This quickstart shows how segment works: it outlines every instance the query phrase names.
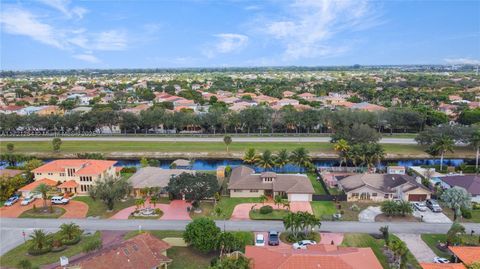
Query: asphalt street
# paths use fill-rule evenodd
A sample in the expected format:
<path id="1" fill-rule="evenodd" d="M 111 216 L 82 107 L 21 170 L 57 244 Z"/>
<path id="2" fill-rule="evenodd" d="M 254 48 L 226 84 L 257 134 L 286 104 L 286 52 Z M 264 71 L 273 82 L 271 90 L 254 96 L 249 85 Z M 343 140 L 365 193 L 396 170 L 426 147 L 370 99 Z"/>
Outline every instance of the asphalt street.
<path id="1" fill-rule="evenodd" d="M 76 223 L 82 227 L 82 229 L 91 231 L 100 230 L 184 230 L 189 221 L 171 221 L 149 220 L 112 220 L 104 219 L 100 220 L 88 219 L 71 219 L 67 220 L 51 219 L 1 218 L 0 223 L 0 256 L 23 241 L 22 231 L 29 233 L 35 229 L 43 229 L 49 231 L 54 231 L 64 222 L 72 222 Z M 385 223 L 366 223 L 341 221 L 342 222 L 322 222 L 320 230 L 325 232 L 356 233 L 378 233 L 380 226 L 389 225 L 390 232 L 395 233 L 421 234 L 426 233 L 446 233 L 452 224 L 437 224 L 405 222 Z M 272 230 L 283 231 L 284 227 L 281 221 L 217 221 L 217 226 L 228 231 L 265 231 Z M 474 230 L 475 234 L 480 234 L 480 224 L 476 223 L 464 223 L 467 233 Z"/>
<path id="2" fill-rule="evenodd" d="M 62 141 L 109 141 L 154 142 L 223 142 L 223 137 L 61 137 Z M 323 142 L 325 143 L 330 142 L 330 137 L 234 137 L 231 139 L 235 142 Z M 6 137 L 0 139 L 0 141 L 26 142 L 43 141 L 51 141 L 52 137 Z M 413 138 L 382 138 L 379 143 L 390 144 L 417 144 Z"/>

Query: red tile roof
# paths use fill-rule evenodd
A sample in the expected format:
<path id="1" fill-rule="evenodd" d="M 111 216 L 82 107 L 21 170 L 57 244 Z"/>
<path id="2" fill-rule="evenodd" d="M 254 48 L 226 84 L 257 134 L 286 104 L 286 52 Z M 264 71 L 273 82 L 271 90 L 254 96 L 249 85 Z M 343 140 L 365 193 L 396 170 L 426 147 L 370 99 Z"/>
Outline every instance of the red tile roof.
<path id="1" fill-rule="evenodd" d="M 63 183 L 56 187 L 59 188 L 75 188 L 79 186 L 79 184 L 74 180 L 71 180 L 67 181 Z"/>
<path id="2" fill-rule="evenodd" d="M 69 266 L 77 266 L 83 269 L 109 269 L 113 268 L 132 269 L 146 269 L 155 268 L 162 264 L 171 262 L 172 260 L 161 253 L 165 252 L 170 246 L 169 244 L 155 237 L 148 233 L 144 233 L 123 242 L 101 250 L 95 253 L 70 264 Z"/>
<path id="3" fill-rule="evenodd" d="M 466 267 L 461 263 L 451 263 L 447 264 L 431 263 L 420 263 L 420 265 L 422 268 L 423 269 L 466 269 Z"/>
<path id="4" fill-rule="evenodd" d="M 72 168 L 79 169 L 76 171 L 76 175 L 97 175 L 103 172 L 116 163 L 116 161 L 99 160 L 81 159 L 65 159 L 61 160 L 55 160 L 33 170 L 31 171 L 35 173 L 54 172 L 64 172 L 68 168 Z"/>
<path id="5" fill-rule="evenodd" d="M 480 262 L 480 247 L 459 246 L 449 246 L 449 250 L 459 259 L 464 263 L 467 265 L 469 265 L 475 262 Z"/>
<path id="6" fill-rule="evenodd" d="M 382 269 L 381 265 L 370 248 L 362 248 L 340 247 L 332 245 L 317 245 L 310 246 L 305 250 L 294 250 L 290 248 L 269 248 L 250 246 L 246 246 L 246 256 L 252 259 L 252 269 L 268 269 L 272 268 L 285 269 L 297 269 L 295 268 L 310 269 L 326 268 L 337 269 Z"/>
<path id="7" fill-rule="evenodd" d="M 44 179 L 37 180 L 19 189 L 18 191 L 32 191 L 36 189 L 37 187 L 38 186 L 43 183 L 51 187 L 55 187 L 57 185 L 57 181 L 51 180 L 52 179 L 42 178 Z"/>
<path id="8" fill-rule="evenodd" d="M 0 169 L 0 176 L 2 176 L 6 175 L 8 177 L 13 177 L 19 174 L 21 174 L 25 171 L 22 170 L 8 169 Z"/>

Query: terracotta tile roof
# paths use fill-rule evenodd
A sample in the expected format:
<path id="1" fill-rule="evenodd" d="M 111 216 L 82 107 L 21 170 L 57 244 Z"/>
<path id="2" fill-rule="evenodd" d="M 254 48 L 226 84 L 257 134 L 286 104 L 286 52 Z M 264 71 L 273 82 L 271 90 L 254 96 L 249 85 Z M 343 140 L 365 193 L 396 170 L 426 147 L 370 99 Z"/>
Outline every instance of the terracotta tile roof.
<path id="1" fill-rule="evenodd" d="M 2 176 L 6 175 L 8 177 L 13 177 L 19 174 L 21 174 L 25 171 L 22 170 L 8 169 L 0 169 L 0 176 Z"/>
<path id="2" fill-rule="evenodd" d="M 115 167 L 115 169 L 116 172 L 122 172 L 120 171 L 124 168 L 122 166 L 119 166 Z"/>
<path id="3" fill-rule="evenodd" d="M 420 263 L 420 266 L 424 269 L 466 269 L 466 267 L 461 263 L 451 263 L 447 264 L 431 263 Z"/>
<path id="4" fill-rule="evenodd" d="M 32 191 L 36 189 L 37 187 L 38 186 L 43 183 L 49 186 L 54 187 L 57 185 L 57 181 L 51 180 L 52 179 L 42 178 L 44 179 L 37 180 L 19 189 L 18 191 Z"/>
<path id="5" fill-rule="evenodd" d="M 54 172 L 64 172 L 68 168 L 74 168 L 79 170 L 76 170 L 76 175 L 95 175 L 99 174 L 103 172 L 116 163 L 116 161 L 99 160 L 83 159 L 64 159 L 62 160 L 55 160 L 33 170 L 31 171 L 35 173 Z"/>
<path id="6" fill-rule="evenodd" d="M 317 269 L 321 268 L 338 269 L 382 269 L 381 265 L 370 248 L 362 248 L 340 247 L 332 245 L 318 245 L 309 247 L 305 250 L 294 250 L 290 248 L 269 248 L 250 246 L 246 246 L 246 256 L 252 259 L 252 269 L 268 269 L 272 268 L 285 269 L 294 269 L 298 268 L 307 269 Z"/>
<path id="7" fill-rule="evenodd" d="M 459 259 L 464 263 L 468 265 L 469 265 L 475 262 L 480 262 L 480 247 L 476 247 L 458 246 L 449 246 L 449 250 Z"/>
<path id="8" fill-rule="evenodd" d="M 71 180 L 67 181 L 63 183 L 56 187 L 59 188 L 74 188 L 79 186 L 79 184 L 74 180 Z"/>
<path id="9" fill-rule="evenodd" d="M 162 254 L 165 251 L 170 248 L 170 245 L 164 241 L 157 238 L 148 233 L 143 233 L 130 239 L 106 248 L 85 257 L 69 265 L 74 268 L 91 269 L 109 269 L 113 268 L 132 269 L 146 269 L 155 268 L 162 264 L 171 262 L 172 260 Z"/>

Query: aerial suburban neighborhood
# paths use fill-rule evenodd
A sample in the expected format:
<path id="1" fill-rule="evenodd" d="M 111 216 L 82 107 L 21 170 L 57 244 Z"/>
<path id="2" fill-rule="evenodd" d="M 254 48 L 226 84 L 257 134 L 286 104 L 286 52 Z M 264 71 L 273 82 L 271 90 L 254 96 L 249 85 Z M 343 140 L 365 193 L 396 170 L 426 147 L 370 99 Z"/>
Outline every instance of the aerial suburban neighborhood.
<path id="1" fill-rule="evenodd" d="M 154 1 L 0 0 L 0 269 L 420 269 L 480 269 L 480 46 L 479 1 L 374 1 L 370 0 L 212 1 Z"/>

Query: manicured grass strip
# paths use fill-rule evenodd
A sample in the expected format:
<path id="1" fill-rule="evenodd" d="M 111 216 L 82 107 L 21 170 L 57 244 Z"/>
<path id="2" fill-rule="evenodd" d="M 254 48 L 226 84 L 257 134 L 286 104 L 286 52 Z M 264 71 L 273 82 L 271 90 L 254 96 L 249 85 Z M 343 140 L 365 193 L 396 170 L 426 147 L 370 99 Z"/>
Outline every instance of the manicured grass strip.
<path id="1" fill-rule="evenodd" d="M 327 215 L 332 215 L 336 213 L 336 211 L 337 211 L 334 203 L 330 201 L 312 201 L 311 204 L 312 209 L 315 216 L 318 218 L 322 219 L 322 216 Z"/>
<path id="2" fill-rule="evenodd" d="M 80 242 L 76 245 L 68 246 L 65 250 L 58 252 L 50 252 L 42 255 L 36 256 L 32 256 L 27 254 L 28 244 L 23 244 L 11 250 L 4 255 L 0 259 L 0 265 L 3 267 L 16 268 L 19 261 L 25 259 L 29 260 L 32 264 L 32 268 L 38 267 L 49 264 L 53 263 L 58 262 L 61 256 L 71 257 L 75 255 L 79 254 L 83 252 L 82 250 L 87 241 L 87 237 L 92 237 L 101 238 L 100 232 L 96 232 L 96 233 L 90 236 L 84 236 Z"/>
<path id="3" fill-rule="evenodd" d="M 315 174 L 311 173 L 309 173 L 308 176 L 311 182 L 315 192 L 315 194 L 319 194 L 321 195 L 326 194 L 326 192 L 321 183 L 317 180 L 317 176 Z"/>
<path id="4" fill-rule="evenodd" d="M 90 207 L 87 213 L 87 217 L 93 217 L 108 218 L 112 216 L 119 211 L 127 207 L 134 206 L 135 204 L 135 199 L 131 198 L 123 202 L 124 201 L 115 202 L 113 211 L 108 211 L 106 206 L 101 200 L 97 199 L 95 201 L 89 196 L 78 196 L 72 199 L 78 201 L 80 201 L 85 203 Z"/>
<path id="5" fill-rule="evenodd" d="M 201 253 L 192 248 L 188 247 L 172 247 L 167 250 L 167 256 L 173 260 L 172 263 L 168 265 L 168 269 L 201 269 L 208 268 L 212 259 L 218 255 L 216 253 L 206 254 Z"/>
<path id="6" fill-rule="evenodd" d="M 281 220 L 287 215 L 289 211 L 281 209 L 276 209 L 271 212 L 272 213 L 265 214 L 261 214 L 258 209 L 254 210 L 251 210 L 249 213 L 250 219 L 257 220 Z"/>
<path id="7" fill-rule="evenodd" d="M 66 210 L 65 209 L 60 207 L 55 206 L 53 207 L 54 211 L 53 213 L 46 212 L 48 213 L 41 213 L 40 211 L 44 209 L 42 208 L 37 208 L 37 212 L 35 212 L 33 208 L 23 212 L 19 217 L 20 218 L 54 218 L 52 219 L 58 218 L 64 214 L 65 214 Z"/>

